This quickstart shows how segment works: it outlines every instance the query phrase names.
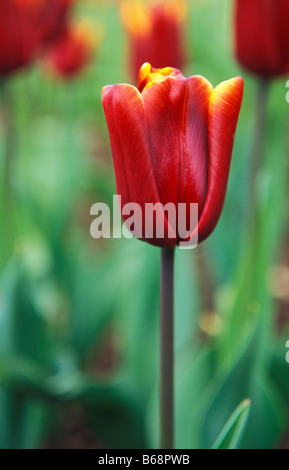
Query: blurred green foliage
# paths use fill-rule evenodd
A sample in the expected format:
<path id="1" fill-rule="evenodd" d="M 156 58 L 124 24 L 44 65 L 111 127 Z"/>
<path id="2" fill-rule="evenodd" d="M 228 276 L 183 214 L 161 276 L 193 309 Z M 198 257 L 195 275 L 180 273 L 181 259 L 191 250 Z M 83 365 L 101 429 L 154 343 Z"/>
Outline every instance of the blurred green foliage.
<path id="1" fill-rule="evenodd" d="M 105 121 L 101 105 L 101 90 L 105 84 L 129 81 L 126 52 L 127 45 L 116 7 L 113 3 L 92 1 L 78 5 L 79 15 L 87 15 L 105 26 L 105 37 L 90 68 L 75 80 L 64 83 L 53 81 L 39 65 L 10 79 L 8 90 L 14 117 L 16 154 L 13 163 L 13 197 L 8 199 L 3 193 L 0 202 L 1 229 L 0 340 L 0 448 L 74 447 L 139 448 L 157 447 L 158 431 L 157 395 L 158 353 L 159 251 L 136 240 L 92 240 L 89 233 L 91 204 L 100 200 L 111 205 L 115 187 L 111 155 Z M 285 343 L 289 336 L 288 322 L 278 333 L 277 304 L 268 280 L 273 266 L 282 262 L 288 226 L 287 206 L 288 202 L 288 105 L 285 100 L 285 81 L 278 81 L 271 86 L 262 172 L 259 177 L 258 216 L 254 237 L 248 233 L 248 184 L 256 102 L 256 80 L 240 70 L 233 57 L 232 2 L 228 0 L 191 1 L 186 34 L 190 60 L 184 74 L 203 74 L 215 85 L 240 73 L 245 77 L 245 95 L 236 137 L 229 186 L 224 211 L 217 229 L 202 248 L 210 279 L 206 279 L 214 312 L 205 312 L 207 299 L 202 296 L 197 251 L 178 250 L 176 266 L 176 448 L 268 448 L 281 445 L 281 440 L 288 434 L 289 366 L 285 360 Z M 2 125 L 0 140 L 1 162 L 4 154 L 4 130 Z M 251 399 L 250 414 L 247 402 L 237 406 L 246 399 Z"/>

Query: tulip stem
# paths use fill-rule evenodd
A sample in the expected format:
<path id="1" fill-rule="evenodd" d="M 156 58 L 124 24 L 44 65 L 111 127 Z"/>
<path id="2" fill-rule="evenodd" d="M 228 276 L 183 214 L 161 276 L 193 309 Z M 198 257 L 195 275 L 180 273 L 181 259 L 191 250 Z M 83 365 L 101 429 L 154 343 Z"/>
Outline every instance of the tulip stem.
<path id="1" fill-rule="evenodd" d="M 254 217 L 257 203 L 257 189 L 256 187 L 258 174 L 261 166 L 261 162 L 263 146 L 263 141 L 265 129 L 266 121 L 266 110 L 267 100 L 269 88 L 269 81 L 265 79 L 260 79 L 258 85 L 257 107 L 256 112 L 256 120 L 253 145 L 252 154 L 251 180 L 250 183 L 250 204 L 253 212 L 252 217 Z"/>
<path id="2" fill-rule="evenodd" d="M 9 85 L 7 80 L 0 80 L 0 86 L 1 112 L 2 122 L 4 133 L 4 144 L 3 167 L 3 187 L 4 193 L 8 199 L 11 195 L 11 187 L 12 183 L 11 179 L 12 175 L 12 169 L 14 150 L 14 137 L 15 135 L 14 130 L 14 126 L 11 109 L 12 108 L 8 86 Z"/>
<path id="3" fill-rule="evenodd" d="M 161 255 L 161 284 L 160 307 L 160 449 L 174 449 L 174 249 L 162 248 Z"/>

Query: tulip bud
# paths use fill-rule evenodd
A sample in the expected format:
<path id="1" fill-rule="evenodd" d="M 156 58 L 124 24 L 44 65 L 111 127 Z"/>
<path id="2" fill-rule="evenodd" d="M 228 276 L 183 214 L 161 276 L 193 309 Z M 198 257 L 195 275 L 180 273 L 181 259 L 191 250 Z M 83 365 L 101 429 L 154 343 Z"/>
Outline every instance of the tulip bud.
<path id="1" fill-rule="evenodd" d="M 120 9 L 121 17 L 129 38 L 130 54 L 130 65 L 133 78 L 137 81 L 138 71 L 143 63 L 149 62 L 160 68 L 164 67 L 168 64 L 173 67 L 182 68 L 185 63 L 185 55 L 183 37 L 183 32 L 187 11 L 186 2 L 183 0 L 160 0 L 152 1 L 147 4 L 137 0 L 126 0 L 121 5 Z"/>
<path id="2" fill-rule="evenodd" d="M 49 50 L 45 60 L 48 70 L 54 75 L 66 79 L 70 79 L 74 77 L 78 74 L 88 65 L 92 58 L 94 52 L 102 37 L 102 31 L 100 28 L 96 34 L 94 26 L 88 21 L 84 20 L 76 26 L 72 26 L 68 25 L 60 38 L 53 45 Z"/>
<path id="3" fill-rule="evenodd" d="M 35 0 L 43 3 L 43 7 L 41 11 L 41 16 L 39 22 L 41 27 L 39 33 L 44 46 L 46 46 L 50 44 L 61 36 L 67 24 L 72 7 L 76 0 Z"/>
<path id="4" fill-rule="evenodd" d="M 25 66 L 29 65 L 43 46 L 44 42 L 52 40 L 62 29 L 68 14 L 70 6 L 74 0 L 1 0 L 0 5 L 0 76 L 6 76 L 12 72 Z"/>
<path id="5" fill-rule="evenodd" d="M 289 72 L 289 0 L 236 0 L 235 19 L 236 55 L 241 65 L 250 71 L 264 78 L 273 78 Z"/>

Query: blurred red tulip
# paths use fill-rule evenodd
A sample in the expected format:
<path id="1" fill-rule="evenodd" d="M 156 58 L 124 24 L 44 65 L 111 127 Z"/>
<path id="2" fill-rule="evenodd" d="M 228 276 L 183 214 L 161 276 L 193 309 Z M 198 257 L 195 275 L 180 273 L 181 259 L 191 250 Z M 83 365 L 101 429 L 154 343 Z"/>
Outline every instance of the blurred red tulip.
<path id="1" fill-rule="evenodd" d="M 240 63 L 246 68 L 254 73 L 264 77 L 274 77 L 289 72 L 289 0 L 236 0 L 235 22 L 236 24 L 236 55 Z"/>
<path id="2" fill-rule="evenodd" d="M 214 89 L 206 79 L 200 76 L 184 77 L 179 70 L 171 68 L 154 69 L 148 64 L 144 64 L 140 70 L 138 89 L 129 84 L 119 84 L 105 87 L 103 91 L 103 105 L 110 136 L 116 176 L 117 192 L 121 197 L 121 211 L 126 203 L 138 203 L 142 209 L 142 217 L 145 212 L 145 203 L 173 203 L 176 209 L 179 203 L 185 203 L 188 210 L 190 203 L 197 203 L 199 212 L 198 226 L 194 228 L 194 233 L 197 229 L 199 242 L 207 238 L 214 229 L 221 213 L 226 191 L 235 132 L 243 94 L 243 79 L 239 77 L 223 82 Z M 158 215 L 164 219 L 166 238 L 145 238 L 145 219 L 139 220 L 140 227 L 135 227 L 141 238 L 154 245 L 162 247 L 171 247 L 178 244 L 182 241 L 170 225 L 164 211 Z M 122 213 L 124 221 L 128 219 Z"/>
<path id="3" fill-rule="evenodd" d="M 39 0 L 43 2 L 43 7 L 41 10 L 41 15 L 39 20 L 41 36 L 44 43 L 48 43 L 57 39 L 62 33 L 65 26 L 67 22 L 68 15 L 71 5 L 77 0 Z"/>
<path id="4" fill-rule="evenodd" d="M 28 65 L 42 46 L 44 42 L 51 41 L 59 33 L 65 22 L 71 4 L 73 0 L 1 0 L 0 5 L 0 76 L 4 76 L 26 65 Z"/>
<path id="5" fill-rule="evenodd" d="M 160 68 L 164 67 L 168 64 L 172 67 L 182 69 L 185 62 L 185 55 L 183 37 L 183 32 L 187 9 L 185 0 L 159 0 L 151 1 L 146 4 L 140 1 L 127 0 L 121 4 L 120 13 L 129 38 L 130 54 L 130 62 L 132 75 L 136 82 L 139 70 L 143 63 L 149 62 Z"/>
<path id="6" fill-rule="evenodd" d="M 46 59 L 46 63 L 50 71 L 57 76 L 66 79 L 72 78 L 83 70 L 83 69 L 91 60 L 93 53 L 101 38 L 101 32 L 97 35 L 93 26 L 88 21 L 84 21 L 75 27 L 68 25 L 63 33 L 49 50 Z"/>

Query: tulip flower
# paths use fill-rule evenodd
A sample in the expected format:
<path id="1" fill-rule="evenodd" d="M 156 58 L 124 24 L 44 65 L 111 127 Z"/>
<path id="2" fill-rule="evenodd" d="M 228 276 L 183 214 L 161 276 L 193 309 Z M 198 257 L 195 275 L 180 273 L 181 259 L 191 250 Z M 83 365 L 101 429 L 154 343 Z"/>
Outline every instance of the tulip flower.
<path id="1" fill-rule="evenodd" d="M 0 5 L 0 76 L 4 77 L 18 69 L 29 64 L 42 47 L 44 42 L 51 41 L 60 31 L 63 26 L 64 22 L 69 10 L 72 0 L 1 0 Z"/>
<path id="2" fill-rule="evenodd" d="M 179 70 L 171 67 L 156 69 L 146 62 L 139 71 L 138 88 L 128 84 L 120 84 L 104 87 L 102 101 L 109 132 L 115 169 L 117 192 L 121 197 L 121 211 L 125 222 L 136 206 L 140 209 L 140 215 L 133 219 L 134 231 L 144 240 L 161 248 L 160 339 L 160 449 L 173 449 L 174 422 L 174 248 L 183 241 L 171 224 L 164 207 L 170 205 L 176 208 L 177 218 L 181 217 L 178 212 L 179 202 L 187 207 L 193 203 L 198 205 L 199 218 L 193 232 L 198 232 L 199 241 L 205 240 L 214 229 L 221 213 L 226 191 L 235 132 L 243 94 L 243 79 L 239 77 L 221 83 L 215 88 L 204 78 L 200 76 L 184 77 Z M 158 232 L 153 229 L 153 237 L 146 237 L 146 204 L 157 206 L 156 217 L 164 222 L 166 230 L 162 239 L 154 235 Z M 124 212 L 126 206 L 132 209 Z"/>
<path id="3" fill-rule="evenodd" d="M 88 65 L 92 57 L 94 51 L 101 39 L 101 34 L 96 34 L 93 25 L 86 21 L 83 21 L 76 26 L 67 25 L 66 29 L 56 42 L 52 45 L 47 54 L 45 61 L 50 72 L 59 77 L 65 79 L 70 79 L 74 77 L 83 70 L 84 67 Z"/>
<path id="4" fill-rule="evenodd" d="M 239 77 L 223 82 L 214 89 L 206 79 L 200 76 L 184 77 L 179 70 L 172 68 L 154 69 L 147 62 L 140 70 L 138 88 L 127 84 L 121 84 L 105 87 L 103 93 L 103 105 L 109 131 L 115 169 L 117 192 L 121 197 L 121 210 L 125 222 L 129 217 L 123 215 L 123 207 L 129 203 L 137 203 L 142 209 L 143 217 L 146 203 L 160 203 L 164 206 L 172 202 L 178 211 L 178 203 L 185 203 L 187 208 L 193 203 L 198 204 L 199 216 L 197 227 L 192 228 L 194 233 L 198 232 L 199 242 L 205 240 L 215 228 L 222 211 L 227 185 L 235 132 L 243 94 L 243 79 Z M 165 238 L 159 238 L 154 235 L 150 238 L 146 237 L 146 227 L 144 218 L 138 220 L 134 232 L 138 232 L 138 237 L 154 245 L 161 247 L 173 247 L 184 241 L 174 230 L 162 210 L 157 216 L 163 218 L 165 226 Z"/>
<path id="5" fill-rule="evenodd" d="M 33 41 L 31 41 L 31 34 L 34 16 L 32 10 L 33 6 L 29 7 L 27 3 L 16 0 L 2 0 L 0 6 L 0 22 L 1 26 L 0 33 L 0 75 L 5 75 L 18 68 L 26 64 L 30 61 L 33 50 Z"/>
<path id="6" fill-rule="evenodd" d="M 62 35 L 68 21 L 68 17 L 71 9 L 71 7 L 75 0 L 46 0 L 43 5 L 43 7 L 41 10 L 41 15 L 39 20 L 40 30 L 40 35 L 44 45 L 48 45 L 59 38 Z"/>
<path id="7" fill-rule="evenodd" d="M 236 30 L 236 55 L 240 63 L 248 70 L 262 77 L 269 78 L 273 78 L 283 74 L 289 72 L 289 30 L 288 26 L 289 18 L 289 0 L 236 0 L 235 20 Z"/>
<path id="8" fill-rule="evenodd" d="M 143 63 L 148 62 L 153 63 L 156 67 L 161 68 L 169 64 L 173 67 L 181 69 L 185 63 L 185 55 L 183 39 L 183 32 L 187 8 L 184 0 L 161 0 L 151 1 L 147 4 L 137 0 L 127 0 L 121 4 L 120 10 L 122 19 L 129 38 L 130 54 L 130 65 L 133 78 L 137 83 L 138 74 L 139 70 Z"/>

